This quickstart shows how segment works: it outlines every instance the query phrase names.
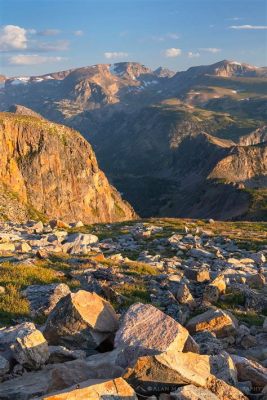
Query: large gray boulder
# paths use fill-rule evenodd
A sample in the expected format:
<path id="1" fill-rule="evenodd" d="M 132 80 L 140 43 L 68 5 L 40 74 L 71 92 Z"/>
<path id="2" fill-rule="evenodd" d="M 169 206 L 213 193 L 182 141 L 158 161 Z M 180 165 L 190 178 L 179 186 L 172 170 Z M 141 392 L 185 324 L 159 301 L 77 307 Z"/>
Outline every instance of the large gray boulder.
<path id="1" fill-rule="evenodd" d="M 65 346 L 72 349 L 81 349 L 88 350 L 96 348 L 112 334 L 114 334 L 118 327 L 118 318 L 112 306 L 106 301 L 95 293 L 88 292 L 80 289 L 77 293 L 72 293 L 66 296 L 59 301 L 54 309 L 49 316 L 44 331 L 44 335 L 50 344 L 57 344 Z"/>
<path id="2" fill-rule="evenodd" d="M 0 349 L 5 356 L 9 359 L 14 359 L 21 364 L 31 368 L 38 368 L 44 364 L 45 364 L 49 357 L 49 351 L 48 344 L 43 335 L 35 326 L 33 323 L 26 322 L 18 325 L 0 329 Z"/>
<path id="3" fill-rule="evenodd" d="M 208 389 L 216 395 L 219 400 L 247 400 L 247 397 L 242 394 L 239 390 L 214 376 L 211 372 L 210 361 L 210 356 L 196 354 L 191 352 L 186 353 L 174 351 L 169 351 L 158 355 L 140 357 L 132 368 L 129 368 L 123 376 L 130 384 L 141 395 L 159 394 L 163 392 L 169 392 L 178 386 L 190 384 Z"/>
<path id="4" fill-rule="evenodd" d="M 30 305 L 30 311 L 32 318 L 40 315 L 48 315 L 53 309 L 59 300 L 64 297 L 70 293 L 70 289 L 66 284 L 62 283 L 59 284 L 55 283 L 56 284 L 42 285 L 32 285 L 27 287 L 22 293 L 28 300 Z"/>
<path id="5" fill-rule="evenodd" d="M 235 355 L 231 355 L 234 362 L 235 366 L 237 370 L 237 376 L 240 381 L 251 381 L 253 386 L 256 387 L 263 389 L 267 384 L 267 368 L 263 367 L 262 365 L 255 361 L 250 360 L 244 357 L 239 356 Z"/>
<path id="6" fill-rule="evenodd" d="M 124 356 L 126 357 L 128 363 L 132 363 L 140 356 L 158 354 L 168 350 L 182 351 L 189 335 L 188 331 L 181 325 L 172 318 L 153 306 L 149 304 L 136 303 L 130 307 L 124 316 L 121 322 L 120 327 L 115 336 L 115 348 L 125 348 Z"/>

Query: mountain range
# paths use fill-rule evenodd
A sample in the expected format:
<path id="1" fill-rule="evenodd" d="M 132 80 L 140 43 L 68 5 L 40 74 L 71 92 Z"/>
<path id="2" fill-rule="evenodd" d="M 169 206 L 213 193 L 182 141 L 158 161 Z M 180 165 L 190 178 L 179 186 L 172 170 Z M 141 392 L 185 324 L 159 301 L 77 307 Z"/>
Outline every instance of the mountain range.
<path id="1" fill-rule="evenodd" d="M 186 71 L 176 73 L 163 68 L 153 70 L 138 63 L 128 62 L 112 64 L 101 64 L 39 76 L 7 78 L 1 75 L 0 86 L 0 111 L 14 111 L 14 103 L 26 107 L 41 115 L 30 118 L 44 118 L 80 131 L 93 147 L 100 165 L 110 181 L 123 195 L 141 216 L 172 216 L 200 218 L 239 219 L 266 219 L 267 152 L 266 148 L 267 130 L 266 126 L 267 112 L 267 67 L 260 68 L 234 61 L 225 60 L 215 64 L 190 68 Z M 31 136 L 35 135 L 35 130 L 31 128 Z"/>

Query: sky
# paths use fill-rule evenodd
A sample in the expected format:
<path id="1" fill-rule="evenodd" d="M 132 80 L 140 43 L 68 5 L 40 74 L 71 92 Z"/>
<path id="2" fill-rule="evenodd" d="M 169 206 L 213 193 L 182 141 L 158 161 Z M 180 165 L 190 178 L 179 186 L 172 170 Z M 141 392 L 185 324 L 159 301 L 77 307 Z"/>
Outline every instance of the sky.
<path id="1" fill-rule="evenodd" d="M 161 65 L 176 71 L 184 70 L 194 65 L 210 64 L 225 59 L 248 63 L 258 66 L 267 66 L 267 0 L 0 0 L 0 73 L 8 76 L 27 75 L 36 75 L 101 63 L 114 63 L 124 61 L 137 61 L 154 69 Z"/>

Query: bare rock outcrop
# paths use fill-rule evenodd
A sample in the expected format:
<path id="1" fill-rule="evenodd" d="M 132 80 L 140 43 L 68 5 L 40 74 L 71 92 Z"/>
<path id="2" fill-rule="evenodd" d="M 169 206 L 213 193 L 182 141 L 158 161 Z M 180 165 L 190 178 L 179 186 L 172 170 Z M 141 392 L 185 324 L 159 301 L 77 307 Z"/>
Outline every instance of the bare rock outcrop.
<path id="1" fill-rule="evenodd" d="M 61 299 L 57 304 L 49 316 L 45 327 L 44 334 L 50 344 L 56 344 L 65 345 L 69 348 L 84 349 L 95 349 L 113 333 L 118 329 L 118 323 L 117 316 L 113 308 L 110 304 L 95 293 L 91 293 L 80 289 L 77 293 L 72 293 Z"/>
<path id="2" fill-rule="evenodd" d="M 109 183 L 103 172 L 99 169 L 95 155 L 89 143 L 77 132 L 62 125 L 55 124 L 39 118 L 27 115 L 20 115 L 9 113 L 0 113 L 0 151 L 2 155 L 0 162 L 0 183 L 18 197 L 18 202 L 29 205 L 30 211 L 36 210 L 51 218 L 61 218 L 68 222 L 80 220 L 86 223 L 118 221 L 131 219 L 136 215 L 130 205 L 122 200 L 120 194 Z"/>

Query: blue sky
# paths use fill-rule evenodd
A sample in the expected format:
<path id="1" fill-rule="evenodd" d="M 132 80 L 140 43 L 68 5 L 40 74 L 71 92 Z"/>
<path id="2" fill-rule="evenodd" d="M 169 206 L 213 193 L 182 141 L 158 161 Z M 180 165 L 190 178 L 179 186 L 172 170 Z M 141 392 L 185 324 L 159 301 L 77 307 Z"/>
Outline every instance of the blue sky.
<path id="1" fill-rule="evenodd" d="M 34 75 L 99 63 L 111 63 L 123 61 L 137 61 L 153 68 L 161 65 L 176 70 L 184 70 L 193 65 L 208 64 L 224 59 L 235 60 L 250 63 L 258 66 L 267 65 L 266 55 L 267 37 L 267 0 L 0 0 L 0 73 L 10 76 L 21 75 Z"/>

